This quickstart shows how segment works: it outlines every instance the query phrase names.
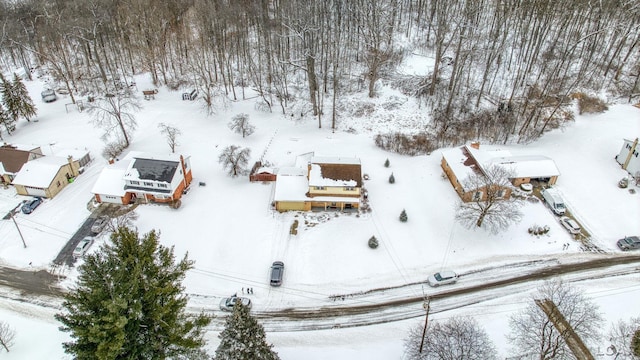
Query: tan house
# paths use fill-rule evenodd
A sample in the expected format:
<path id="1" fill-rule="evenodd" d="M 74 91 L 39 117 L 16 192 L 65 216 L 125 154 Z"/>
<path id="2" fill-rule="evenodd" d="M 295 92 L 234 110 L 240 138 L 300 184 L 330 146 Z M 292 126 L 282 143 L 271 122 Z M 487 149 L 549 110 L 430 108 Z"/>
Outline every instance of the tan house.
<path id="1" fill-rule="evenodd" d="M 555 184 L 560 173 L 554 161 L 548 157 L 537 155 L 514 156 L 508 151 L 490 147 L 481 150 L 478 142 L 448 150 L 442 152 L 441 167 L 454 188 L 464 202 L 477 201 L 486 201 L 487 189 L 477 188 L 466 188 L 465 179 L 474 174 L 484 175 L 486 170 L 493 165 L 503 167 L 514 176 L 508 180 L 514 186 L 519 186 L 524 183 L 536 182 L 551 185 Z M 506 187 L 498 194 L 505 199 L 509 199 L 513 187 Z"/>
<path id="2" fill-rule="evenodd" d="M 25 163 L 13 180 L 13 184 L 18 194 L 43 197 L 52 198 L 75 179 L 80 173 L 80 168 L 79 163 L 70 156 L 66 158 L 54 156 L 44 156 Z"/>
<path id="3" fill-rule="evenodd" d="M 359 209 L 362 185 L 362 177 L 360 160 L 356 158 L 328 157 L 303 156 L 298 158 L 297 167 L 281 168 L 278 173 L 275 186 L 274 197 L 275 209 L 281 212 L 294 210 L 305 211 L 316 210 L 320 211 L 329 210 L 348 210 Z"/>
<path id="4" fill-rule="evenodd" d="M 43 156 L 43 154 L 39 146 L 29 146 L 13 145 L 5 143 L 0 148 L 0 183 L 5 184 L 11 184 L 16 175 L 25 163 Z"/>

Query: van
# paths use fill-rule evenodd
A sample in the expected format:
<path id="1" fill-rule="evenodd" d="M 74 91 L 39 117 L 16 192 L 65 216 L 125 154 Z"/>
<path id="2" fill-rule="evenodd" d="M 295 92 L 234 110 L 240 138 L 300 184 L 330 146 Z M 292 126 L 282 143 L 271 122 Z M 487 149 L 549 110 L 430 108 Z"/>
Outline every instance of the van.
<path id="1" fill-rule="evenodd" d="M 270 282 L 271 287 L 272 286 L 280 286 L 282 283 L 283 276 L 284 266 L 283 262 L 279 261 L 274 261 L 271 267 Z"/>
<path id="2" fill-rule="evenodd" d="M 541 193 L 544 201 L 551 209 L 556 215 L 562 216 L 565 214 L 566 210 L 563 199 L 556 189 L 549 188 L 547 189 L 543 189 Z"/>

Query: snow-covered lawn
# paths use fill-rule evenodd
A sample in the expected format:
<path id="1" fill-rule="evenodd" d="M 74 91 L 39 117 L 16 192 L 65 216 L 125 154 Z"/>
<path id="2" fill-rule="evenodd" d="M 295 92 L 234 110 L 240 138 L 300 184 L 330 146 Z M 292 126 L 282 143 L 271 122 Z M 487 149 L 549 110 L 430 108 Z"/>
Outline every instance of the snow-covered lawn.
<path id="1" fill-rule="evenodd" d="M 207 118 L 197 102 L 182 101 L 179 93 L 161 89 L 154 100 L 141 102 L 144 108 L 137 116 L 138 126 L 130 150 L 168 154 L 169 148 L 157 127 L 159 123 L 171 124 L 182 131 L 177 152 L 190 156 L 195 180 L 178 211 L 162 205 L 139 205 L 137 226 L 140 232 L 160 229 L 162 244 L 174 247 L 177 258 L 187 253 L 196 263 L 184 282 L 188 293 L 207 296 L 213 309 L 222 298 L 252 286 L 254 310 L 317 306 L 330 301 L 329 296 L 422 281 L 431 273 L 447 268 L 463 273 L 489 266 L 578 252 L 579 246 L 542 203 L 526 203 L 524 220 L 498 235 L 459 226 L 453 219 L 458 198 L 440 167 L 441 151 L 425 156 L 409 157 L 385 152 L 375 147 L 373 138 L 377 132 L 392 129 L 398 124 L 341 118 L 339 128 L 352 131 L 331 131 L 329 116 L 319 130 L 317 121 L 255 111 L 253 100 L 234 102 L 229 109 Z M 593 236 L 593 242 L 605 251 L 617 252 L 614 241 L 625 235 L 640 234 L 640 196 L 618 188 L 616 182 L 626 174 L 613 159 L 622 145 L 622 139 L 640 136 L 640 110 L 628 105 L 613 105 L 605 114 L 583 116 L 532 144 L 500 146 L 515 155 L 547 155 L 555 160 L 561 172 L 557 185 L 577 219 Z M 24 248 L 14 224 L 9 220 L 0 221 L 0 264 L 20 268 L 49 269 L 52 259 L 90 213 L 86 206 L 92 197 L 90 190 L 106 161 L 102 156 L 101 131 L 90 124 L 88 114 L 64 110 L 69 99 L 63 97 L 48 105 L 37 100 L 38 122 L 20 121 L 16 133 L 4 141 L 39 145 L 46 154 L 64 154 L 64 149 L 77 148 L 90 150 L 94 160 L 78 178 L 53 199 L 47 200 L 30 215 L 18 214 L 16 220 L 28 246 Z M 273 184 L 250 183 L 247 177 L 230 178 L 222 169 L 217 156 L 229 144 L 251 148 L 252 162 L 263 157 L 275 167 L 293 166 L 296 156 L 310 152 L 325 156 L 360 157 L 363 171 L 371 177 L 365 183 L 373 211 L 362 215 L 335 213 L 275 213 L 271 207 Z M 401 359 L 403 336 L 418 319 L 372 327 L 297 333 L 271 332 L 267 335 L 283 359 L 311 359 L 338 358 Z M 44 323 L 38 330 L 52 334 L 43 346 L 51 347 L 42 353 L 64 358 L 60 343 L 67 335 L 59 333 L 49 311 L 30 319 L 23 314 L 32 312 L 4 302 L 0 316 L 19 329 L 17 344 L 7 358 L 47 358 L 28 345 L 32 325 Z M 460 311 L 479 316 L 503 352 L 506 316 L 518 308 L 515 301 L 493 302 Z M 245 139 L 229 130 L 227 123 L 237 113 L 247 113 L 257 132 Z M 268 283 L 269 267 L 275 259 L 285 262 L 284 285 L 274 290 Z M 0 190 L 0 210 L 3 214 L 24 200 L 12 188 Z M 550 233 L 539 238 L 528 234 L 527 229 L 534 224 L 550 226 Z M 37 82 L 26 82 L 34 100 L 43 86 Z M 397 111 L 400 118 L 407 119 L 416 108 L 409 105 Z M 379 239 L 380 247 L 372 251 L 366 244 L 371 235 Z M 77 274 L 76 268 L 64 269 L 69 286 Z M 300 223 L 297 235 L 290 235 L 290 226 L 296 218 Z M 403 223 L 397 218 L 404 208 L 410 221 Z M 217 343 L 216 333 L 210 332 L 212 353 Z M 639 316 L 635 313 L 614 313 L 618 317 Z M 146 89 L 145 79 L 139 78 L 138 89 Z M 98 251 L 104 236 L 89 251 Z M 637 294 L 637 285 L 623 294 Z M 392 172 L 396 180 L 394 185 L 387 181 Z M 452 316 L 447 312 L 434 318 Z M 571 244 L 568 250 L 562 250 L 565 243 Z M 387 157 L 391 166 L 383 167 Z"/>

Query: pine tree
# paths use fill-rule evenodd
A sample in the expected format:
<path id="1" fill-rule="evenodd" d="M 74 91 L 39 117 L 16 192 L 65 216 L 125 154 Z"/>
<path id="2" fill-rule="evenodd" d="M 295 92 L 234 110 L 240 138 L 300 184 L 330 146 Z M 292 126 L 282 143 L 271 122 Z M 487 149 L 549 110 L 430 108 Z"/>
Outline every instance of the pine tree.
<path id="1" fill-rule="evenodd" d="M 388 168 L 390 165 L 389 159 L 387 158 L 384 164 L 384 166 Z"/>
<path id="2" fill-rule="evenodd" d="M 15 130 L 15 120 L 7 113 L 1 105 L 0 108 L 0 123 L 4 126 L 6 130 L 9 135 Z M 0 139 L 3 139 L 1 135 L 1 129 L 0 132 Z"/>
<path id="3" fill-rule="evenodd" d="M 14 73 L 13 82 L 7 80 L 0 73 L 0 92 L 2 95 L 4 105 L 13 121 L 17 121 L 20 116 L 25 117 L 26 121 L 30 121 L 30 117 L 36 116 L 36 108 L 24 84 L 18 75 Z"/>
<path id="4" fill-rule="evenodd" d="M 28 121 L 30 121 L 30 118 L 36 115 L 36 108 L 33 101 L 30 96 L 21 78 L 14 72 L 14 76 L 12 86 L 13 93 L 15 97 L 17 106 L 17 111 L 18 115 L 24 117 Z"/>
<path id="5" fill-rule="evenodd" d="M 393 174 L 394 173 L 392 173 L 389 178 L 389 180 L 388 180 L 390 184 L 394 184 L 395 182 L 395 178 Z"/>
<path id="6" fill-rule="evenodd" d="M 184 313 L 188 298 L 181 293 L 184 289 L 181 283 L 188 270 L 193 267 L 193 262 L 184 257 L 181 261 L 174 263 L 173 249 L 161 246 L 156 232 L 152 231 L 139 238 L 138 232 L 121 226 L 111 237 L 112 244 L 105 245 L 98 251 L 86 256 L 84 264 L 79 267 L 79 276 L 76 288 L 66 295 L 63 304 L 65 311 L 56 315 L 56 319 L 62 323 L 61 331 L 70 332 L 72 340 L 63 344 L 65 351 L 78 359 L 137 359 L 202 358 L 203 331 L 212 319 L 204 314 L 192 315 Z"/>
<path id="7" fill-rule="evenodd" d="M 406 222 L 408 221 L 408 217 L 406 213 L 406 211 L 404 208 L 401 213 L 399 218 L 401 222 Z"/>
<path id="8" fill-rule="evenodd" d="M 640 357 L 640 329 L 636 330 L 633 336 L 632 341 L 631 348 L 633 355 Z"/>
<path id="9" fill-rule="evenodd" d="M 219 335 L 221 341 L 215 353 L 215 360 L 278 360 L 279 358 L 276 352 L 272 351 L 272 346 L 266 342 L 266 337 L 262 325 L 258 323 L 256 319 L 251 316 L 248 309 L 241 304 L 237 303 L 234 307 L 234 311 L 226 320 L 225 328 Z"/>

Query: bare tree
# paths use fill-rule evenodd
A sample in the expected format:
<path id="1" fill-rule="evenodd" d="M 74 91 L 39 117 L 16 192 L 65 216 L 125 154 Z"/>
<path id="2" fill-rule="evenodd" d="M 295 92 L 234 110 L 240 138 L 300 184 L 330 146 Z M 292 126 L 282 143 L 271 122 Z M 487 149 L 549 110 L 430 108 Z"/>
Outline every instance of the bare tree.
<path id="1" fill-rule="evenodd" d="M 562 359 L 573 359 L 573 355 L 564 339 L 563 333 L 559 332 L 543 311 L 535 304 L 534 299 L 548 299 L 554 302 L 558 309 L 584 343 L 588 345 L 599 339 L 599 330 L 604 320 L 598 310 L 598 306 L 585 296 L 583 292 L 559 280 L 544 283 L 537 291 L 526 308 L 509 319 L 510 331 L 507 337 L 518 354 L 532 354 L 539 360 Z"/>
<path id="2" fill-rule="evenodd" d="M 108 139 L 117 130 L 119 130 L 125 148 L 130 145 L 130 133 L 136 129 L 137 125 L 133 112 L 140 111 L 141 107 L 136 97 L 129 92 L 119 92 L 112 94 L 106 94 L 104 98 L 98 98 L 88 106 L 88 110 L 92 117 L 95 125 L 105 130 L 103 138 Z"/>
<path id="3" fill-rule="evenodd" d="M 116 213 L 114 217 L 110 218 L 110 220 L 107 224 L 106 228 L 110 233 L 116 232 L 120 228 L 128 228 L 132 229 L 135 228 L 135 222 L 138 218 L 138 214 L 134 211 L 128 211 L 128 208 L 124 208 L 124 212 L 120 213 Z"/>
<path id="4" fill-rule="evenodd" d="M 229 175 L 235 177 L 245 173 L 249 158 L 250 154 L 250 149 L 246 148 L 241 148 L 235 145 L 231 145 L 224 149 L 222 153 L 219 157 L 219 163 L 223 164 L 223 167 L 228 170 Z"/>
<path id="5" fill-rule="evenodd" d="M 255 131 L 255 127 L 249 121 L 249 114 L 242 113 L 235 116 L 231 120 L 228 125 L 230 129 L 237 133 L 242 135 L 243 138 L 250 135 Z"/>
<path id="6" fill-rule="evenodd" d="M 166 137 L 168 145 L 170 146 L 172 153 L 175 153 L 175 148 L 179 145 L 177 141 L 177 136 L 181 135 L 181 131 L 177 128 L 173 126 L 164 123 L 160 123 L 158 126 L 160 128 L 160 132 Z"/>
<path id="7" fill-rule="evenodd" d="M 408 360 L 445 360 L 453 359 L 478 360 L 486 360 L 497 359 L 497 352 L 486 331 L 472 318 L 454 317 L 445 322 L 437 322 L 428 328 L 423 341 L 423 328 L 422 324 L 418 324 L 410 329 L 410 333 L 404 344 L 406 356 Z M 422 352 L 419 351 L 422 343 Z"/>
<path id="8" fill-rule="evenodd" d="M 484 172 L 475 173 L 471 175 L 463 181 L 463 188 L 467 189 L 473 192 L 470 202 L 461 202 L 455 218 L 464 225 L 470 228 L 474 226 L 488 228 L 491 232 L 495 233 L 507 228 L 513 223 L 519 222 L 523 216 L 520 210 L 522 203 L 519 199 L 507 198 L 511 190 L 512 185 L 509 179 L 513 177 L 509 170 L 501 166 L 494 165 L 485 169 Z"/>
<path id="9" fill-rule="evenodd" d="M 3 348 L 8 352 L 10 351 L 10 348 L 13 344 L 14 339 L 15 335 L 15 331 L 6 323 L 2 321 L 0 321 L 0 344 L 1 348 L 0 349 Z"/>
<path id="10" fill-rule="evenodd" d="M 640 317 L 631 318 L 628 322 L 621 320 L 616 324 L 613 324 L 611 330 L 610 328 L 609 337 L 612 345 L 607 350 L 607 354 L 615 355 L 616 359 L 625 360 L 635 360 L 640 358 L 637 354 L 633 355 L 633 349 L 632 344 L 635 332 L 640 331 Z"/>

